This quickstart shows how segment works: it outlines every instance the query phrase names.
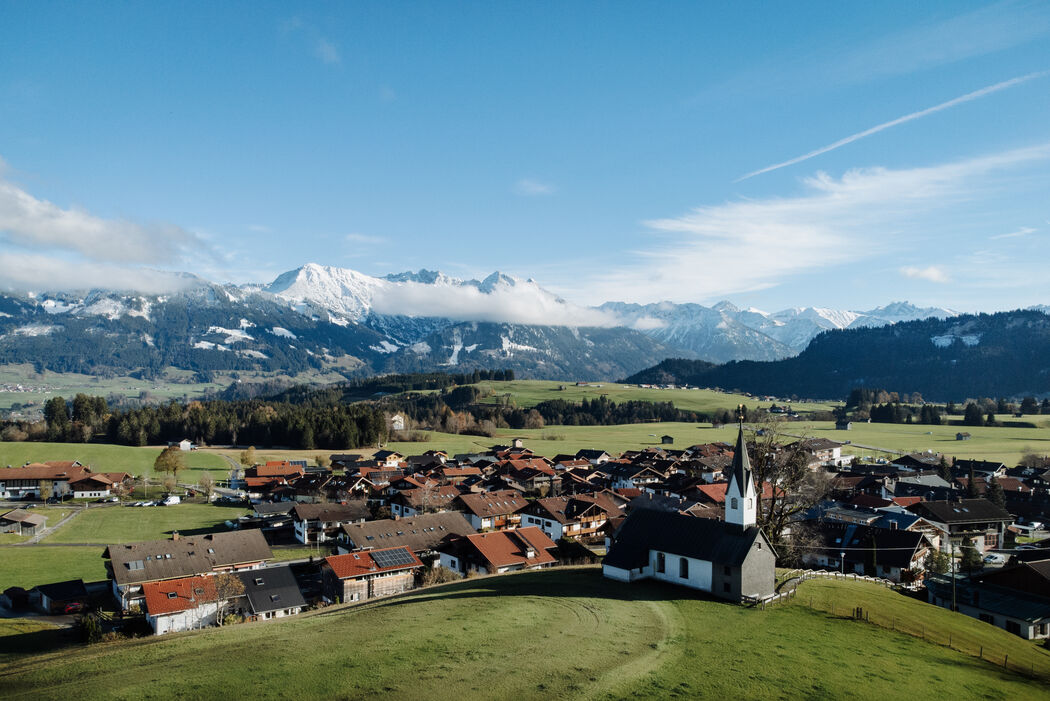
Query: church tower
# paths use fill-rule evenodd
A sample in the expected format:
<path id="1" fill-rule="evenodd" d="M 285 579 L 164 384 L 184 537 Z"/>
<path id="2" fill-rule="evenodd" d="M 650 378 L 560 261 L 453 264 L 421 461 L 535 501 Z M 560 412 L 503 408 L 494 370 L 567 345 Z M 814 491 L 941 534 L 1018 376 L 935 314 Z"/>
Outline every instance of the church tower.
<path id="1" fill-rule="evenodd" d="M 757 505 L 757 496 L 741 421 L 732 467 L 732 471 L 727 488 L 725 503 L 725 522 L 743 530 L 756 525 Z"/>

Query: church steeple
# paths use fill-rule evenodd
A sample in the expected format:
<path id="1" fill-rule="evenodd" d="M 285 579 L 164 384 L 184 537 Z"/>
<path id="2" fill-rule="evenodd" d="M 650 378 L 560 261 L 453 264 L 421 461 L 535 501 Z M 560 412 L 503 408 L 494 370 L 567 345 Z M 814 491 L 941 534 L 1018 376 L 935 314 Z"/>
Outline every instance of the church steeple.
<path id="1" fill-rule="evenodd" d="M 757 496 L 747 448 L 743 433 L 743 426 L 741 417 L 729 483 L 727 487 L 725 506 L 725 522 L 744 529 L 756 525 L 757 507 Z"/>

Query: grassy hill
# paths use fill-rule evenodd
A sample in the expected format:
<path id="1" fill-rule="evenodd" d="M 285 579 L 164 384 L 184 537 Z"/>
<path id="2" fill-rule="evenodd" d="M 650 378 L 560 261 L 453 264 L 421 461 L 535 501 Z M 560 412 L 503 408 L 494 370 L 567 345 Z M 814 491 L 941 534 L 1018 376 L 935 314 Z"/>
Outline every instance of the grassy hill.
<path id="1" fill-rule="evenodd" d="M 0 466 L 20 466 L 28 462 L 77 460 L 97 472 L 125 471 L 135 476 L 153 473 L 153 464 L 163 447 L 157 446 L 135 447 L 90 443 L 0 442 Z M 210 470 L 216 480 L 224 477 L 230 465 L 218 455 L 200 451 L 182 453 L 188 471 L 180 475 L 180 481 L 186 481 L 194 476 L 194 471 Z"/>
<path id="2" fill-rule="evenodd" d="M 908 635 L 811 609 L 805 597 L 809 591 L 847 606 L 861 593 L 869 607 L 899 607 L 905 615 L 934 617 L 947 627 L 961 617 L 862 583 L 806 582 L 795 600 L 763 611 L 693 597 L 686 589 L 657 584 L 625 585 L 603 579 L 595 568 L 540 572 L 472 580 L 357 607 L 340 606 L 282 621 L 17 656 L 18 636 L 0 638 L 0 659 L 5 660 L 4 696 L 11 699 L 64 697 L 137 699 L 142 697 L 311 698 L 362 698 L 366 697 L 447 699 L 547 697 L 602 698 L 666 697 L 789 698 L 892 698 L 907 693 L 916 697 L 1031 699 L 1046 698 L 1045 683 L 1008 673 L 990 663 Z M 1029 657 L 1035 672 L 1050 676 L 1050 655 L 1000 630 L 974 621 L 987 646 L 1010 650 L 1011 659 Z"/>

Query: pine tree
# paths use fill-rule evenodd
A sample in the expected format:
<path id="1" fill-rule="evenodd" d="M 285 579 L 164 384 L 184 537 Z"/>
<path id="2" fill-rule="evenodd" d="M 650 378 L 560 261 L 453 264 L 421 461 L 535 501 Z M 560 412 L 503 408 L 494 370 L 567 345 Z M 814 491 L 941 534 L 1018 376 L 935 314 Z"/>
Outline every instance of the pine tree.
<path id="1" fill-rule="evenodd" d="M 938 466 L 938 476 L 946 482 L 950 484 L 952 480 L 952 474 L 946 459 L 942 454 Z"/>
<path id="2" fill-rule="evenodd" d="M 963 545 L 962 549 L 961 568 L 970 575 L 975 571 L 981 569 L 983 565 L 981 557 L 975 546 L 973 538 L 968 538 Z"/>
<path id="3" fill-rule="evenodd" d="M 971 465 L 969 472 L 966 490 L 967 498 L 979 498 L 979 492 L 977 487 L 974 468 Z"/>
<path id="4" fill-rule="evenodd" d="M 993 475 L 989 480 L 985 495 L 987 499 L 1001 508 L 1005 509 L 1005 496 L 1003 488 L 996 478 Z"/>

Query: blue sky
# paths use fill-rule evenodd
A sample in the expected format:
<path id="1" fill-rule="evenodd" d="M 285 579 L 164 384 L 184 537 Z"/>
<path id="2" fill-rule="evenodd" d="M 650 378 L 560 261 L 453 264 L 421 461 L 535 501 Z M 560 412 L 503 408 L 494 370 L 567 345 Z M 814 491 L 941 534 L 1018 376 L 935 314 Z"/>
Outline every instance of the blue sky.
<path id="1" fill-rule="evenodd" d="M 578 303 L 729 300 L 768 309 L 810 305 L 865 309 L 896 300 L 988 312 L 1050 301 L 1050 3 L 965 3 L 436 3 L 31 3 L 0 1 L 0 272 L 14 288 L 118 284 L 150 291 L 167 283 L 155 270 L 186 270 L 216 281 L 263 281 L 310 261 L 378 275 L 423 267 L 478 278 L 496 270 L 530 278 Z"/>

